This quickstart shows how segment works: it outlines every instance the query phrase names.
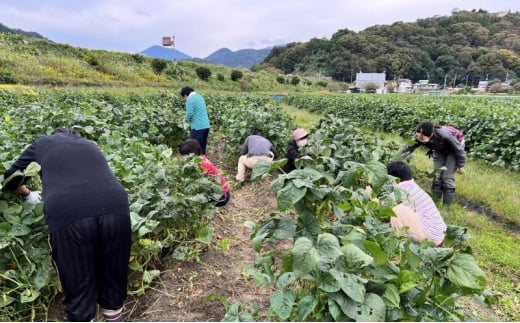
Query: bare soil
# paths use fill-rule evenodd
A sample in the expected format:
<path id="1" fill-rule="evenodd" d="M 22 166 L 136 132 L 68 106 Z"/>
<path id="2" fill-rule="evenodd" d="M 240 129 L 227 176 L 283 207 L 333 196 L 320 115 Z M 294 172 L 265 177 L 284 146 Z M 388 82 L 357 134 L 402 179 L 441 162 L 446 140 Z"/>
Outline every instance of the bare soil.
<path id="1" fill-rule="evenodd" d="M 243 304 L 254 301 L 259 307 L 261 313 L 265 313 L 269 306 L 270 291 L 260 289 L 259 285 L 243 273 L 244 266 L 254 267 L 254 262 L 258 254 L 253 250 L 250 238 L 251 230 L 243 225 L 247 221 L 260 222 L 264 214 L 277 211 L 276 199 L 269 188 L 270 180 L 261 182 L 246 182 L 241 188 L 231 189 L 231 200 L 223 207 L 215 209 L 213 226 L 215 230 L 212 245 L 202 253 L 198 262 L 172 260 L 161 273 L 159 281 L 141 297 L 129 297 L 125 306 L 124 316 L 126 321 L 169 322 L 193 322 L 222 321 L 226 312 L 223 304 L 217 300 L 206 301 L 205 298 L 211 293 L 223 296 L 231 304 Z M 234 176 L 234 170 L 229 169 L 226 177 L 231 183 Z M 221 169 L 223 168 L 214 159 L 214 164 Z"/>

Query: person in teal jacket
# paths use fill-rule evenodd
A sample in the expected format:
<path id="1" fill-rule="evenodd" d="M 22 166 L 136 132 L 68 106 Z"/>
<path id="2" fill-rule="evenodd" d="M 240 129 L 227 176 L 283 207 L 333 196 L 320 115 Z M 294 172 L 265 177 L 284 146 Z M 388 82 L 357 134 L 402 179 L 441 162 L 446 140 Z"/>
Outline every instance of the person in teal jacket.
<path id="1" fill-rule="evenodd" d="M 202 95 L 195 92 L 193 88 L 186 86 L 181 89 L 181 95 L 186 101 L 186 107 L 185 122 L 189 123 L 190 127 L 190 138 L 198 141 L 202 150 L 202 155 L 206 155 L 206 150 L 207 140 L 210 128 L 209 118 L 205 101 Z"/>

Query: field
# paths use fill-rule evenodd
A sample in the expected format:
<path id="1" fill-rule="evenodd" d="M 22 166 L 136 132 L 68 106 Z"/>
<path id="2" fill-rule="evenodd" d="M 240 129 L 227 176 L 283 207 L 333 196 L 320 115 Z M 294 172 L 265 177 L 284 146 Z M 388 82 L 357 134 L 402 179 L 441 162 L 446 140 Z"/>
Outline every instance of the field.
<path id="1" fill-rule="evenodd" d="M 396 157 L 406 135 L 417 121 L 444 112 L 445 119 L 435 121 L 452 123 L 459 127 L 472 123 L 465 131 L 474 163 L 468 164 L 468 177 L 477 179 L 493 170 L 497 175 L 511 173 L 495 185 L 513 188 L 499 204 L 471 192 L 472 187 L 483 184 L 461 181 L 461 196 L 486 208 L 510 223 L 518 223 L 518 147 L 519 127 L 512 120 L 518 120 L 517 101 L 487 101 L 480 99 L 469 110 L 466 98 L 438 101 L 430 99 L 414 102 L 398 96 L 382 99 L 376 96 L 346 95 L 288 96 L 281 102 L 273 100 L 270 94 L 248 93 L 210 94 L 206 96 L 212 120 L 210 156 L 230 180 L 234 178 L 237 153 L 246 135 L 260 130 L 283 152 L 292 129 L 298 124 L 312 129 L 313 136 L 306 149 L 312 157 L 301 160 L 302 171 L 285 175 L 280 172 L 281 160 L 270 166 L 262 165 L 251 174 L 253 181 L 233 190 L 230 205 L 218 210 L 207 202 L 219 189 L 215 182 L 197 172 L 199 160 L 181 158 L 176 154 L 178 143 L 188 136 L 182 125 L 183 102 L 177 95 L 161 90 L 148 92 L 31 89 L 18 91 L 0 90 L 0 110 L 4 126 L 0 131 L 0 156 L 5 169 L 28 143 L 57 126 L 73 127 L 100 146 L 115 173 L 129 192 L 133 224 L 130 295 L 124 313 L 132 321 L 298 320 L 424 320 L 447 321 L 464 319 L 518 321 L 518 257 L 508 257 L 493 249 L 493 243 L 502 242 L 501 249 L 516 254 L 517 234 L 493 222 L 469 221 L 476 213 L 469 208 L 458 207 L 446 217 L 450 227 L 449 237 L 441 249 L 426 244 L 416 245 L 395 235 L 388 226 L 388 207 L 374 205 L 364 191 L 364 179 L 369 180 L 379 198 L 395 204 L 386 194 L 388 179 L 383 165 Z M 46 255 L 46 237 L 41 206 L 30 207 L 8 193 L 1 193 L 0 200 L 2 219 L 2 247 L 6 252 L 1 260 L 3 302 L 0 314 L 5 320 L 61 320 L 59 284 Z M 424 181 L 428 180 L 428 161 L 418 157 L 411 161 Z M 31 177 L 34 188 L 39 186 L 37 170 L 24 174 Z M 500 128 L 490 123 L 499 116 Z M 509 129 L 507 136 L 501 136 L 500 129 Z M 473 296 L 491 308 L 471 300 Z"/>

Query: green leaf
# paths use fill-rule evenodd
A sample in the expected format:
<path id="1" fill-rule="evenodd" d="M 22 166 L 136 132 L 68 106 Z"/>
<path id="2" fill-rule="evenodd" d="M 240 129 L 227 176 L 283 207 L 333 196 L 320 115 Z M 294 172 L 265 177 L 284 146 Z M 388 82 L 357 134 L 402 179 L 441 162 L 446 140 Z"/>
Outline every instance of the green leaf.
<path id="1" fill-rule="evenodd" d="M 11 228 L 10 234 L 9 235 L 17 237 L 20 236 L 24 236 L 30 233 L 31 231 L 31 230 L 28 226 L 20 224 L 14 224 Z"/>
<path id="2" fill-rule="evenodd" d="M 286 272 L 279 277 L 277 281 L 276 288 L 281 289 L 285 288 L 291 284 L 296 281 L 297 277 L 296 276 L 293 272 Z"/>
<path id="3" fill-rule="evenodd" d="M 385 251 L 381 249 L 380 245 L 376 242 L 368 240 L 364 240 L 364 247 L 368 253 L 372 256 L 375 262 L 375 264 L 379 266 L 385 264 L 388 260 L 388 256 Z"/>
<path id="4" fill-rule="evenodd" d="M 368 293 L 365 300 L 361 307 L 361 313 L 356 319 L 356 321 L 363 322 L 380 322 L 385 321 L 386 307 L 384 301 L 378 294 Z"/>
<path id="5" fill-rule="evenodd" d="M 312 241 L 305 237 L 301 237 L 297 239 L 291 252 L 294 260 L 293 265 L 294 271 L 297 276 L 301 277 L 313 270 L 316 266 L 319 260 L 319 256 L 317 250 L 313 246 Z"/>
<path id="6" fill-rule="evenodd" d="M 11 225 L 7 222 L 1 222 L 0 225 L 0 236 L 5 237 L 9 236 L 11 229 Z"/>
<path id="7" fill-rule="evenodd" d="M 369 255 L 367 254 L 358 247 L 355 245 L 351 243 L 344 245 L 341 249 L 342 253 L 346 256 L 347 261 L 359 264 L 363 267 L 367 266 L 373 263 L 374 259 Z"/>
<path id="8" fill-rule="evenodd" d="M 23 205 L 21 204 L 12 204 L 7 208 L 3 209 L 2 212 L 4 216 L 7 221 L 13 224 L 22 222 L 20 220 L 20 214 L 22 213 L 23 209 Z"/>
<path id="9" fill-rule="evenodd" d="M 335 261 L 343 254 L 340 248 L 339 242 L 337 237 L 329 233 L 325 233 L 318 236 L 317 243 L 316 247 L 318 252 L 321 259 L 325 259 L 327 262 L 331 263 Z"/>
<path id="10" fill-rule="evenodd" d="M 32 302 L 38 298 L 40 294 L 41 293 L 37 290 L 29 288 L 26 288 L 20 295 L 20 302 L 23 303 L 27 303 Z"/>
<path id="11" fill-rule="evenodd" d="M 24 171 L 24 175 L 27 177 L 30 177 L 39 176 L 39 174 L 41 170 L 41 166 L 36 162 L 31 162 Z"/>
<path id="12" fill-rule="evenodd" d="M 329 298 L 327 302 L 328 308 L 329 311 L 331 315 L 335 322 L 347 322 L 352 320 L 352 319 L 346 316 L 343 312 L 340 306 L 336 301 L 331 298 Z M 305 320 L 299 320 L 301 322 Z"/>
<path id="13" fill-rule="evenodd" d="M 211 243 L 214 231 L 214 228 L 206 225 L 198 230 L 196 238 L 196 241 L 198 241 L 207 245 Z"/>
<path id="14" fill-rule="evenodd" d="M 413 288 L 417 285 L 418 277 L 416 273 L 408 270 L 402 270 L 399 274 L 399 280 L 400 284 L 399 293 L 402 293 Z"/>
<path id="15" fill-rule="evenodd" d="M 143 274 L 143 281 L 146 283 L 150 283 L 156 278 L 160 275 L 160 271 L 158 270 L 150 270 L 152 271 L 145 270 Z"/>
<path id="16" fill-rule="evenodd" d="M 300 299 L 300 300 L 297 305 L 297 321 L 302 322 L 306 321 L 306 319 L 315 309 L 318 303 L 318 299 L 311 295 L 309 295 Z"/>
<path id="17" fill-rule="evenodd" d="M 343 314 L 352 320 L 356 320 L 357 316 L 361 312 L 361 308 L 360 304 L 355 302 L 342 292 L 338 292 L 336 293 L 330 293 L 329 295 L 339 306 Z M 351 321 L 349 320 L 342 320 L 345 321 Z"/>
<path id="18" fill-rule="evenodd" d="M 363 302 L 365 298 L 365 289 L 364 285 L 360 282 L 358 280 L 354 275 L 348 273 L 344 273 L 339 271 L 333 268 L 330 272 L 338 282 L 341 288 L 341 290 L 353 300 L 359 303 Z"/>
<path id="19" fill-rule="evenodd" d="M 277 203 L 279 210 L 283 212 L 289 210 L 293 205 L 299 201 L 305 196 L 307 189 L 303 187 L 304 188 L 297 188 L 291 180 L 280 190 L 276 194 L 277 199 Z"/>
<path id="20" fill-rule="evenodd" d="M 260 159 L 254 166 L 252 169 L 251 181 L 254 181 L 258 179 L 263 177 L 268 174 L 271 167 L 271 163 Z"/>
<path id="21" fill-rule="evenodd" d="M 38 269 L 35 276 L 34 275 L 33 282 L 34 286 L 38 289 L 40 289 L 44 287 L 48 284 L 50 276 L 50 271 L 42 268 L 38 268 Z"/>
<path id="22" fill-rule="evenodd" d="M 433 264 L 436 266 L 440 266 L 443 262 L 451 257 L 454 253 L 454 249 L 452 248 L 428 248 L 424 250 L 422 250 L 421 255 L 423 256 L 424 260 L 429 260 Z"/>
<path id="23" fill-rule="evenodd" d="M 273 237 L 277 239 L 281 239 L 292 238 L 295 236 L 296 232 L 296 227 L 292 219 L 288 217 L 285 217 L 275 221 L 276 226 L 272 234 Z"/>
<path id="24" fill-rule="evenodd" d="M 14 301 L 15 301 L 15 298 L 11 297 L 12 296 L 6 295 L 5 292 L 2 296 L 4 297 L 0 297 L 0 308 L 6 307 Z"/>
<path id="25" fill-rule="evenodd" d="M 244 270 L 252 276 L 256 283 L 260 285 L 261 286 L 266 286 L 272 284 L 275 278 L 271 275 L 264 273 L 261 272 L 249 267 L 245 267 Z"/>
<path id="26" fill-rule="evenodd" d="M 469 288 L 475 290 L 481 290 L 485 287 L 486 279 L 485 273 L 480 269 L 475 260 L 470 254 L 456 254 L 452 260 L 448 268 L 447 275 L 449 280 L 454 284 L 458 286 L 463 287 Z"/>
<path id="27" fill-rule="evenodd" d="M 325 292 L 330 293 L 339 291 L 341 288 L 340 284 L 337 279 L 333 276 L 331 272 L 327 272 L 321 272 L 319 276 L 319 281 L 317 278 L 318 288 Z"/>
<path id="28" fill-rule="evenodd" d="M 390 284 L 385 284 L 386 288 L 385 293 L 384 291 L 383 299 L 386 305 L 389 309 L 392 308 L 399 308 L 400 306 L 400 296 L 397 287 L 393 284 L 388 283 Z"/>
<path id="29" fill-rule="evenodd" d="M 295 296 L 293 291 L 289 290 L 284 291 L 276 292 L 270 296 L 270 302 L 271 306 L 270 307 L 278 316 L 282 321 L 287 321 L 291 315 L 295 300 Z"/>

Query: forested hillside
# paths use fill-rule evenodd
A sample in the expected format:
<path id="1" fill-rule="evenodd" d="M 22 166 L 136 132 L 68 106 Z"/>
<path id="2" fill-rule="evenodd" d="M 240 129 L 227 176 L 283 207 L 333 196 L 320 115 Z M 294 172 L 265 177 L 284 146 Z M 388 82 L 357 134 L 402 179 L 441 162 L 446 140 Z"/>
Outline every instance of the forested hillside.
<path id="1" fill-rule="evenodd" d="M 46 38 L 44 37 L 38 33 L 34 32 L 29 32 L 18 29 L 13 29 L 6 26 L 1 23 L 0 24 L 0 33 L 1 33 L 21 34 L 29 37 L 40 38 Z"/>
<path id="2" fill-rule="evenodd" d="M 336 32 L 330 39 L 313 39 L 305 43 L 292 43 L 282 47 L 275 47 L 260 67 L 275 67 L 287 74 L 292 73 L 306 75 L 319 74 L 329 76 L 337 80 L 352 82 L 357 72 L 386 72 L 387 79 L 409 78 L 415 82 L 421 79 L 428 79 L 433 83 L 443 84 L 445 78 L 457 84 L 466 84 L 476 86 L 480 80 L 504 79 L 513 79 L 520 75 L 520 13 L 491 13 L 481 10 L 455 11 L 449 16 L 435 16 L 410 23 L 396 22 L 391 25 L 376 25 L 359 32 L 343 29 Z"/>

